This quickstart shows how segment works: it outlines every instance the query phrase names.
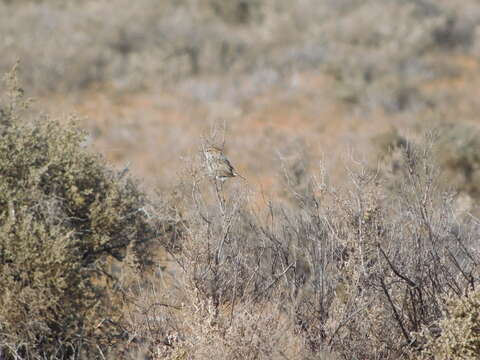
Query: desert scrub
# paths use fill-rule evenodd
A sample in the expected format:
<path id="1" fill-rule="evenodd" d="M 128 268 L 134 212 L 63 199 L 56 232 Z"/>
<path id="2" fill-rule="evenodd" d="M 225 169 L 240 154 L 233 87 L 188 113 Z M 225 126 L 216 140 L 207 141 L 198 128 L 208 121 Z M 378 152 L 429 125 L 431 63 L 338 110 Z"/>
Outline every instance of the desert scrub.
<path id="1" fill-rule="evenodd" d="M 480 128 L 474 124 L 449 122 L 434 126 L 430 124 L 424 128 L 434 138 L 433 151 L 432 155 L 441 171 L 441 182 L 444 187 L 451 188 L 457 192 L 465 194 L 474 199 L 478 199 L 480 195 Z M 398 182 L 399 175 L 406 170 L 405 166 L 402 162 L 401 153 L 406 151 L 411 153 L 414 149 L 425 150 L 425 145 L 413 138 L 403 136 L 395 129 L 376 136 L 372 140 L 378 151 L 378 156 L 385 164 L 391 175 L 392 182 Z M 429 127 L 434 130 L 427 130 Z"/>
<path id="2" fill-rule="evenodd" d="M 193 97 L 213 96 L 236 102 L 241 98 L 252 99 L 260 92 L 274 86 L 288 87 L 292 76 L 298 72 L 311 71 L 327 73 L 335 79 L 335 95 L 349 104 L 392 112 L 429 107 L 438 100 L 421 87 L 433 78 L 447 79 L 460 70 L 460 65 L 444 62 L 458 51 L 468 54 L 478 54 L 477 32 L 480 14 L 475 0 L 464 0 L 461 7 L 450 1 L 392 1 L 370 0 L 321 1 L 307 0 L 294 2 L 285 0 L 175 0 L 158 1 L 152 0 L 117 0 L 114 10 L 109 2 L 87 1 L 77 2 L 19 0 L 0 2 L 0 51 L 3 55 L 0 61 L 0 72 L 5 71 L 18 56 L 23 60 L 23 77 L 30 90 L 43 94 L 60 91 L 78 91 L 105 84 L 120 90 L 132 91 L 159 86 L 187 91 Z M 189 80 L 199 76 L 214 76 L 222 88 L 200 91 L 209 82 L 201 82 L 195 86 L 189 85 Z"/>
<path id="3" fill-rule="evenodd" d="M 434 336 L 433 332 L 427 336 L 427 340 L 423 354 L 423 359 L 478 359 L 480 356 L 480 291 L 477 290 L 466 297 L 453 297 L 450 299 L 446 308 L 445 315 L 438 323 L 439 336 Z"/>
<path id="4" fill-rule="evenodd" d="M 446 170 L 445 175 L 449 182 L 455 185 L 459 190 L 463 191 L 476 198 L 480 197 L 480 128 L 472 124 L 450 123 L 442 125 L 439 129 L 438 152 L 438 158 L 440 163 Z"/>
<path id="5" fill-rule="evenodd" d="M 107 287 L 102 279 L 106 277 L 107 259 L 113 257 L 121 261 L 130 249 L 134 259 L 141 259 L 144 242 L 154 235 L 156 226 L 150 222 L 143 209 L 147 199 L 129 177 L 109 169 L 99 155 L 90 152 L 83 145 L 84 133 L 77 129 L 72 120 L 65 124 L 28 110 L 28 105 L 12 71 L 7 77 L 6 94 L 2 94 L 0 115 L 0 346 L 7 358 L 36 356 L 49 357 L 54 353 L 60 358 L 98 344 L 112 340 L 116 334 L 113 324 L 121 318 L 117 309 L 105 295 Z"/>

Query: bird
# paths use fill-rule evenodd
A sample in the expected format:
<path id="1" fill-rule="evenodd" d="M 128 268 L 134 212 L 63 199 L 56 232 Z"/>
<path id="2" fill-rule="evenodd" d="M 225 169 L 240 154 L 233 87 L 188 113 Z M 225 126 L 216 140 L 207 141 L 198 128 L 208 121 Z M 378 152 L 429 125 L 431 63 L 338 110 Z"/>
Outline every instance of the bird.
<path id="1" fill-rule="evenodd" d="M 211 176 L 217 180 L 224 181 L 229 178 L 238 177 L 245 179 L 244 177 L 237 173 L 226 156 L 224 155 L 223 150 L 215 146 L 209 146 L 204 149 L 204 153 L 206 160 L 207 166 Z"/>

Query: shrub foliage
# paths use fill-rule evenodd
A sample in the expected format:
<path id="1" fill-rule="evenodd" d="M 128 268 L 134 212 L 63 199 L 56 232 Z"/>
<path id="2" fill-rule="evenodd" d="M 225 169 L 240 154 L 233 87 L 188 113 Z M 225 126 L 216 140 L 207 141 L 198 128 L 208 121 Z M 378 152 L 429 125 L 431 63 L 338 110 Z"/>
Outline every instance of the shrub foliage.
<path id="1" fill-rule="evenodd" d="M 423 354 L 425 359 L 476 359 L 480 358 L 480 291 L 476 290 L 467 297 L 450 299 L 443 318 L 439 322 L 439 329 L 441 332 L 439 336 L 434 336 L 434 332 L 427 336 L 427 342 Z"/>
<path id="2" fill-rule="evenodd" d="M 101 279 L 106 269 L 105 259 L 112 257 L 122 260 L 126 249 L 138 250 L 143 240 L 151 237 L 154 228 L 141 210 L 147 200 L 132 180 L 109 169 L 99 156 L 91 153 L 82 144 L 85 135 L 75 127 L 72 120 L 66 125 L 45 116 L 30 118 L 22 90 L 18 85 L 13 71 L 7 79 L 9 89 L 0 111 L 0 290 L 0 343 L 18 345 L 10 351 L 25 355 L 33 349 L 40 349 L 47 354 L 54 351 L 66 352 L 93 336 L 100 340 L 106 333 L 105 325 L 99 326 L 104 318 L 115 319 L 115 308 L 107 303 Z M 107 332 L 112 336 L 112 328 Z"/>

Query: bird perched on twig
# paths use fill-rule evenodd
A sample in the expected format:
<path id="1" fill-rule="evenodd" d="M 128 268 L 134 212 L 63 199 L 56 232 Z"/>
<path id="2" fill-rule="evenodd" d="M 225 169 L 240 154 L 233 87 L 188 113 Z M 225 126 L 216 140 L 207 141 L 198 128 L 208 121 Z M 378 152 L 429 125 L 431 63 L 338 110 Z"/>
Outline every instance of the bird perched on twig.
<path id="1" fill-rule="evenodd" d="M 236 172 L 228 159 L 220 148 L 213 146 L 209 146 L 204 149 L 204 154 L 206 159 L 207 165 L 209 171 L 211 176 L 218 180 L 222 181 L 222 182 L 229 178 L 232 178 L 237 176 L 245 180 L 245 178 Z"/>

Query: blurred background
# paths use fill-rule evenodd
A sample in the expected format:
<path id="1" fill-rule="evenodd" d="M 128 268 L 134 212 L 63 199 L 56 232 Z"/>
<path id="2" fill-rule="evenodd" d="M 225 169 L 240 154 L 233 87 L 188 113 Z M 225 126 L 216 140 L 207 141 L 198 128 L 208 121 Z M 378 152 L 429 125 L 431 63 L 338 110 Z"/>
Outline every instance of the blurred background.
<path id="1" fill-rule="evenodd" d="M 198 150 L 202 138 L 225 132 L 225 152 L 240 173 L 265 191 L 276 194 L 281 191 L 278 174 L 281 170 L 280 161 L 299 173 L 324 164 L 332 182 L 341 182 L 345 175 L 345 158 L 361 159 L 375 167 L 389 146 L 399 139 L 412 139 L 429 129 L 445 129 L 440 158 L 452 174 L 456 187 L 470 196 L 477 196 L 476 180 L 480 180 L 480 143 L 478 139 L 480 72 L 480 7 L 477 0 L 183 0 L 81 0 L 69 2 L 52 0 L 2 0 L 0 4 L 0 70 L 4 74 L 20 59 L 20 78 L 28 96 L 35 98 L 37 105 L 58 118 L 72 112 L 79 115 L 81 124 L 90 133 L 92 146 L 119 167 L 129 165 L 135 176 L 160 189 L 169 189 L 184 166 L 184 161 Z"/>

